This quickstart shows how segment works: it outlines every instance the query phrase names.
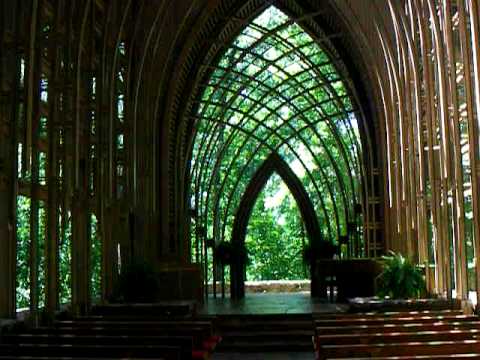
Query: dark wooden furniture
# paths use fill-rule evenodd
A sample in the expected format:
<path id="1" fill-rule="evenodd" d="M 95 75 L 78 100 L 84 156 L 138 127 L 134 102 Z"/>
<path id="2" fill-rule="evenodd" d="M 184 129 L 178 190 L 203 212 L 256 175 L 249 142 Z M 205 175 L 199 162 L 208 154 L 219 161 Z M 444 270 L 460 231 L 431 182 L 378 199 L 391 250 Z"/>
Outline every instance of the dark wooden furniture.
<path id="1" fill-rule="evenodd" d="M 96 308 L 95 315 L 52 321 L 50 325 L 31 328 L 18 325 L 0 335 L 0 358 L 19 359 L 52 358 L 126 359 L 208 360 L 221 338 L 214 333 L 213 319 L 208 316 L 198 317 L 192 314 L 189 303 L 179 302 L 177 310 L 174 304 L 145 304 L 141 306 L 123 305 Z M 133 316 L 137 309 L 139 313 L 137 317 Z M 152 311 L 148 311 L 149 305 Z"/>
<path id="2" fill-rule="evenodd" d="M 440 359 L 467 358 L 476 359 L 480 358 L 480 323 L 477 316 L 463 315 L 457 310 L 451 311 L 436 311 L 353 314 L 334 314 L 317 316 L 315 320 L 315 333 L 314 342 L 317 359 L 361 359 L 365 358 L 376 359 Z"/>
<path id="3" fill-rule="evenodd" d="M 314 271 L 312 275 L 312 286 L 318 287 L 313 293 L 320 297 L 329 298 L 330 301 L 345 302 L 350 298 L 359 297 L 370 297 L 375 295 L 375 279 L 381 272 L 381 267 L 379 263 L 372 259 L 344 259 L 340 260 L 332 259 L 321 259 L 316 262 Z"/>

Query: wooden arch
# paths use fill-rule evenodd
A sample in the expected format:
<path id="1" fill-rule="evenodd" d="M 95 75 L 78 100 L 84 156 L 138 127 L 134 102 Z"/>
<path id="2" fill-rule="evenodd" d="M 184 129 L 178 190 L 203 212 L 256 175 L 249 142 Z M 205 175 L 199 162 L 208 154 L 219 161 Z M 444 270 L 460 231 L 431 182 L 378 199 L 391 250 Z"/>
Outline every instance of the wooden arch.
<path id="1" fill-rule="evenodd" d="M 316 213 L 313 205 L 301 181 L 295 174 L 286 162 L 276 153 L 272 153 L 265 161 L 256 172 L 249 184 L 242 198 L 237 210 L 233 226 L 232 237 L 232 243 L 238 246 L 243 246 L 245 242 L 247 228 L 253 208 L 260 193 L 273 173 L 275 172 L 280 176 L 287 186 L 295 199 L 306 227 L 306 231 L 309 241 L 320 241 L 322 236 Z M 237 261 L 231 264 L 231 297 L 237 299 L 243 298 L 244 294 L 245 266 L 241 261 Z"/>

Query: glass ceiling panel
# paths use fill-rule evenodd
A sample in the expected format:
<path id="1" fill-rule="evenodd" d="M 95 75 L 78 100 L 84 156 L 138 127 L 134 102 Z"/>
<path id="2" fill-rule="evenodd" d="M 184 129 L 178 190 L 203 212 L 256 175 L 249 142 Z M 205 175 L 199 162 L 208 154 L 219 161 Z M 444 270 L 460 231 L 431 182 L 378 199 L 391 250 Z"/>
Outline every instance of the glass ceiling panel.
<path id="1" fill-rule="evenodd" d="M 289 17 L 277 8 L 272 6 L 265 11 L 254 20 L 253 19 L 252 25 L 257 25 L 263 27 L 267 29 L 272 30 L 279 27 L 289 21 Z"/>

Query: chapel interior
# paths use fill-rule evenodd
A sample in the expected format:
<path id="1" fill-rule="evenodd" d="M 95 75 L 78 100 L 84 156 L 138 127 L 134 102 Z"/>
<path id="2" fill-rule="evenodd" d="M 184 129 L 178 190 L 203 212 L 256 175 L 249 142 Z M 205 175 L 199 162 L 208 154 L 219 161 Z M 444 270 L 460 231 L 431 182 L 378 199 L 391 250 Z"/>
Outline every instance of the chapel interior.
<path id="1" fill-rule="evenodd" d="M 480 297 L 480 23 L 480 3 L 475 0 L 1 0 L 0 5 L 0 359 L 364 359 L 480 359 L 480 322 L 477 301 Z M 387 275 L 394 279 L 386 291 Z"/>

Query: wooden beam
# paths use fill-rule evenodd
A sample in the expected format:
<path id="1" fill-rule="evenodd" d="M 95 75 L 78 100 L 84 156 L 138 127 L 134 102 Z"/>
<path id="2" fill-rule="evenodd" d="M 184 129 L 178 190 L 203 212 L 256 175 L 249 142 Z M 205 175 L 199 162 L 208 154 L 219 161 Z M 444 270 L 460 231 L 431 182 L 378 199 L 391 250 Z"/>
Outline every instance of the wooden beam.
<path id="1" fill-rule="evenodd" d="M 14 318 L 16 314 L 16 302 L 15 295 L 16 285 L 15 281 L 16 269 L 16 231 L 15 226 L 16 216 L 15 212 L 17 164 L 16 159 L 16 139 L 15 128 L 17 116 L 17 107 L 20 64 L 15 43 L 6 44 L 7 33 L 12 34 L 15 39 L 18 32 L 19 3 L 13 6 L 4 1 L 0 6 L 0 47 L 4 50 L 0 54 L 0 240 L 0 287 L 1 291 L 0 300 L 0 319 Z"/>

